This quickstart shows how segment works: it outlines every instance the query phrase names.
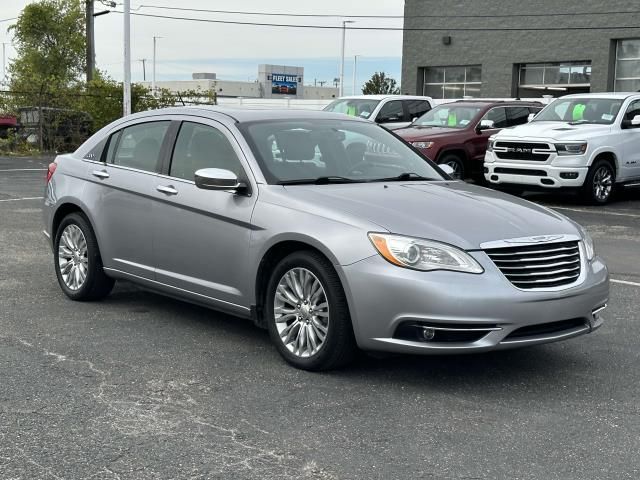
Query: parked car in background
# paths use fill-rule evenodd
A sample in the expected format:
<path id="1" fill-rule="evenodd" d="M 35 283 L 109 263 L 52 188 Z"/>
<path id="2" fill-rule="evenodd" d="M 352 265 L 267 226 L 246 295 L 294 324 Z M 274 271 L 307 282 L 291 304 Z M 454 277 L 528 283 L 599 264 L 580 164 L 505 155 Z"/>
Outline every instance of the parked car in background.
<path id="1" fill-rule="evenodd" d="M 436 163 L 449 165 L 454 170 L 453 177 L 461 179 L 471 177 L 482 180 L 483 164 L 488 138 L 502 129 L 526 123 L 530 115 L 540 111 L 544 105 L 538 102 L 504 101 L 462 100 L 440 105 L 423 115 L 406 128 L 395 130 L 396 133 Z"/>
<path id="2" fill-rule="evenodd" d="M 595 93 L 564 96 L 554 101 L 527 124 L 501 132 L 491 138 L 485 160 L 485 178 L 492 185 L 523 190 L 537 187 L 550 191 L 566 188 L 579 189 L 585 201 L 594 204 L 603 204 L 608 202 L 615 186 L 640 186 L 640 93 Z"/>
<path id="3" fill-rule="evenodd" d="M 325 112 L 221 109 L 193 107 L 154 110 L 122 118 L 102 129 L 74 153 L 60 156 L 49 166 L 44 206 L 45 232 L 53 249 L 55 273 L 62 291 L 73 300 L 99 299 L 109 294 L 116 279 L 126 279 L 162 293 L 250 319 L 267 329 L 278 351 L 291 365 L 310 370 L 328 369 L 348 363 L 357 349 L 426 354 L 478 352 L 551 342 L 589 333 L 601 326 L 609 292 L 608 272 L 588 233 L 565 216 L 515 197 L 450 179 L 443 170 L 388 131 L 368 121 Z M 359 158 L 347 156 L 345 142 L 384 145 L 384 155 L 361 148 Z"/>
<path id="4" fill-rule="evenodd" d="M 407 126 L 414 120 L 433 108 L 433 101 L 432 97 L 402 95 L 359 95 L 338 98 L 325 107 L 324 111 L 340 113 L 373 121 L 388 129 L 393 130 Z"/>
<path id="5" fill-rule="evenodd" d="M 5 139 L 9 137 L 9 132 L 13 131 L 15 132 L 18 128 L 18 120 L 16 116 L 10 115 L 0 115 L 0 138 Z"/>

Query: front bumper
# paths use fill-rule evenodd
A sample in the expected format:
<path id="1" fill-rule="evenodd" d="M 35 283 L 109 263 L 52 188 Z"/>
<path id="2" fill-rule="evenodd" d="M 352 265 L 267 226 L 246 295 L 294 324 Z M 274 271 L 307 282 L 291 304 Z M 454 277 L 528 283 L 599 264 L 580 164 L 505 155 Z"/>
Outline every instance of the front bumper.
<path id="1" fill-rule="evenodd" d="M 607 304 L 609 293 L 608 271 L 599 256 L 583 267 L 587 269 L 584 281 L 578 285 L 560 291 L 526 291 L 517 289 L 502 274 L 483 251 L 471 252 L 486 271 L 478 275 L 446 271 L 420 272 L 393 266 L 377 255 L 348 266 L 341 269 L 357 342 L 360 348 L 367 350 L 424 354 L 476 352 L 552 342 L 591 332 L 601 326 L 603 320 L 599 312 L 592 313 Z M 438 335 L 431 341 L 416 337 L 408 338 L 400 334 L 406 325 L 440 327 L 449 332 L 459 327 L 470 330 L 474 327 L 492 329 L 458 341 L 463 336 L 449 335 L 447 341 L 437 341 Z M 567 328 L 556 330 L 531 327 L 560 321 Z"/>

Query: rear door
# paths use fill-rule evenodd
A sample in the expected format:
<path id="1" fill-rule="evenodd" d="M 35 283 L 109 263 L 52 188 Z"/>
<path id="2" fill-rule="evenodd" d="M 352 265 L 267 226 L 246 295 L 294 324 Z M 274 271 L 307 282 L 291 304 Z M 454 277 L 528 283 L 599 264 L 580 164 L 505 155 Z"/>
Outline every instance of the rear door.
<path id="1" fill-rule="evenodd" d="M 472 150 L 473 160 L 483 162 L 489 137 L 499 131 L 499 130 L 508 126 L 507 112 L 505 107 L 494 107 L 489 110 L 483 115 L 478 123 L 478 125 L 484 120 L 489 120 L 493 122 L 494 128 L 483 130 L 479 133 L 475 134 L 472 141 Z"/>
<path id="2" fill-rule="evenodd" d="M 507 107 L 507 116 L 508 126 L 511 127 L 524 124 L 528 122 L 528 118 L 531 112 L 530 108 L 528 107 L 512 106 L 514 107 Z"/>
<path id="3" fill-rule="evenodd" d="M 375 122 L 391 130 L 405 127 L 410 123 L 407 119 L 402 100 L 390 100 L 383 104 L 375 118 Z"/>
<path id="4" fill-rule="evenodd" d="M 420 117 L 424 114 L 431 110 L 431 104 L 426 100 L 415 99 L 411 100 L 403 100 L 408 117 L 408 121 L 411 122 Z"/>
<path id="5" fill-rule="evenodd" d="M 257 196 L 257 189 L 243 154 L 234 137 L 225 126 L 213 120 L 182 117 L 169 163 L 155 179 L 152 188 L 153 206 L 154 253 L 157 281 L 182 291 L 201 301 L 242 313 L 247 302 L 248 274 L 248 252 L 251 229 L 251 217 Z M 219 168 L 231 171 L 251 186 L 251 193 L 242 195 L 227 191 L 204 190 L 195 186 L 194 172 L 203 168 Z"/>
<path id="6" fill-rule="evenodd" d="M 161 153 L 165 146 L 165 138 L 170 124 L 169 120 L 150 121 L 146 120 L 130 124 L 112 133 L 109 138 L 107 148 L 102 157 L 101 162 L 93 161 L 89 169 L 86 196 L 89 210 L 94 213 L 94 224 L 99 241 L 102 258 L 105 267 L 148 279 L 154 279 L 151 203 L 151 194 L 155 176 L 159 169 Z"/>

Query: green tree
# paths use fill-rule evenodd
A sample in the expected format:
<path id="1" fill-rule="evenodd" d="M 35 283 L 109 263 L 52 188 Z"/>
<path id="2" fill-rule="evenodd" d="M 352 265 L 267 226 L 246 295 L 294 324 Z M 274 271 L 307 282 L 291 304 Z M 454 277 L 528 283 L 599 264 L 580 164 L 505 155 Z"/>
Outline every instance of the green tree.
<path id="1" fill-rule="evenodd" d="M 25 6 L 16 23 L 8 28 L 13 35 L 17 54 L 9 67 L 11 91 L 20 92 L 26 97 L 34 97 L 32 103 L 41 103 L 46 98 L 50 102 L 56 103 L 54 94 L 73 86 L 80 81 L 85 67 L 85 30 L 84 13 L 81 0 L 41 0 Z"/>
<path id="2" fill-rule="evenodd" d="M 377 72 L 364 84 L 362 91 L 363 94 L 399 94 L 400 90 L 395 79 L 389 77 L 383 72 Z"/>

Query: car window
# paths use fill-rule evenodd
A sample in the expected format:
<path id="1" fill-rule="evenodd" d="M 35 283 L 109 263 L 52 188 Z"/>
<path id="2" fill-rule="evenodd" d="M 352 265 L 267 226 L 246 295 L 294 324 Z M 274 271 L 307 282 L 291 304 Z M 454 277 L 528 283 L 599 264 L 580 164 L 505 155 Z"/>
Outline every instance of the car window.
<path id="1" fill-rule="evenodd" d="M 446 104 L 438 106 L 429 111 L 414 122 L 415 126 L 456 128 L 461 129 L 468 127 L 471 124 L 473 124 L 481 109 L 480 107 L 466 105 L 462 103 L 456 104 Z"/>
<path id="2" fill-rule="evenodd" d="M 368 119 L 380 102 L 379 100 L 367 99 L 339 99 L 335 100 L 322 110 L 337 113 L 343 113 L 349 115 Z"/>
<path id="3" fill-rule="evenodd" d="M 170 123 L 169 121 L 159 121 L 138 124 L 127 127 L 116 134 L 112 135 L 109 147 L 109 157 L 113 164 L 151 172 L 157 171 L 159 156 L 163 140 Z"/>
<path id="4" fill-rule="evenodd" d="M 503 107 L 499 107 L 497 108 L 493 108 L 486 113 L 481 120 L 489 120 L 494 122 L 494 128 L 504 128 L 508 126 L 507 118 L 506 113 L 506 109 Z"/>
<path id="5" fill-rule="evenodd" d="M 421 116 L 430 110 L 431 110 L 431 106 L 428 101 L 424 100 L 406 100 L 405 103 L 409 114 L 409 118 L 412 120 Z"/>
<path id="6" fill-rule="evenodd" d="M 528 107 L 507 107 L 508 119 L 508 126 L 514 126 L 524 124 L 528 122 L 528 117 L 531 112 Z"/>
<path id="7" fill-rule="evenodd" d="M 640 100 L 636 100 L 632 102 L 631 102 L 625 113 L 625 117 L 624 115 L 625 120 L 633 120 L 634 116 L 640 115 Z"/>
<path id="8" fill-rule="evenodd" d="M 97 144 L 86 154 L 82 157 L 87 160 L 97 161 L 101 161 L 104 148 L 107 142 L 108 137 L 102 140 Z"/>
<path id="9" fill-rule="evenodd" d="M 170 176 L 194 181 L 195 171 L 206 168 L 217 168 L 231 171 L 239 177 L 243 176 L 243 169 L 230 141 L 221 131 L 211 126 L 190 122 L 183 122 L 180 128 L 173 153 L 169 172 Z"/>
<path id="10" fill-rule="evenodd" d="M 404 121 L 404 113 L 403 108 L 402 101 L 398 100 L 390 101 L 383 105 L 376 119 L 377 123 L 388 123 L 399 122 Z"/>
<path id="11" fill-rule="evenodd" d="M 327 119 L 318 120 L 300 119 L 291 119 L 284 121 L 268 121 L 246 122 L 239 125 L 269 183 L 303 182 L 312 183 L 318 179 L 326 177 L 355 182 L 380 181 L 404 174 L 415 175 L 432 179 L 443 179 L 435 166 L 390 132 L 369 122 Z"/>

